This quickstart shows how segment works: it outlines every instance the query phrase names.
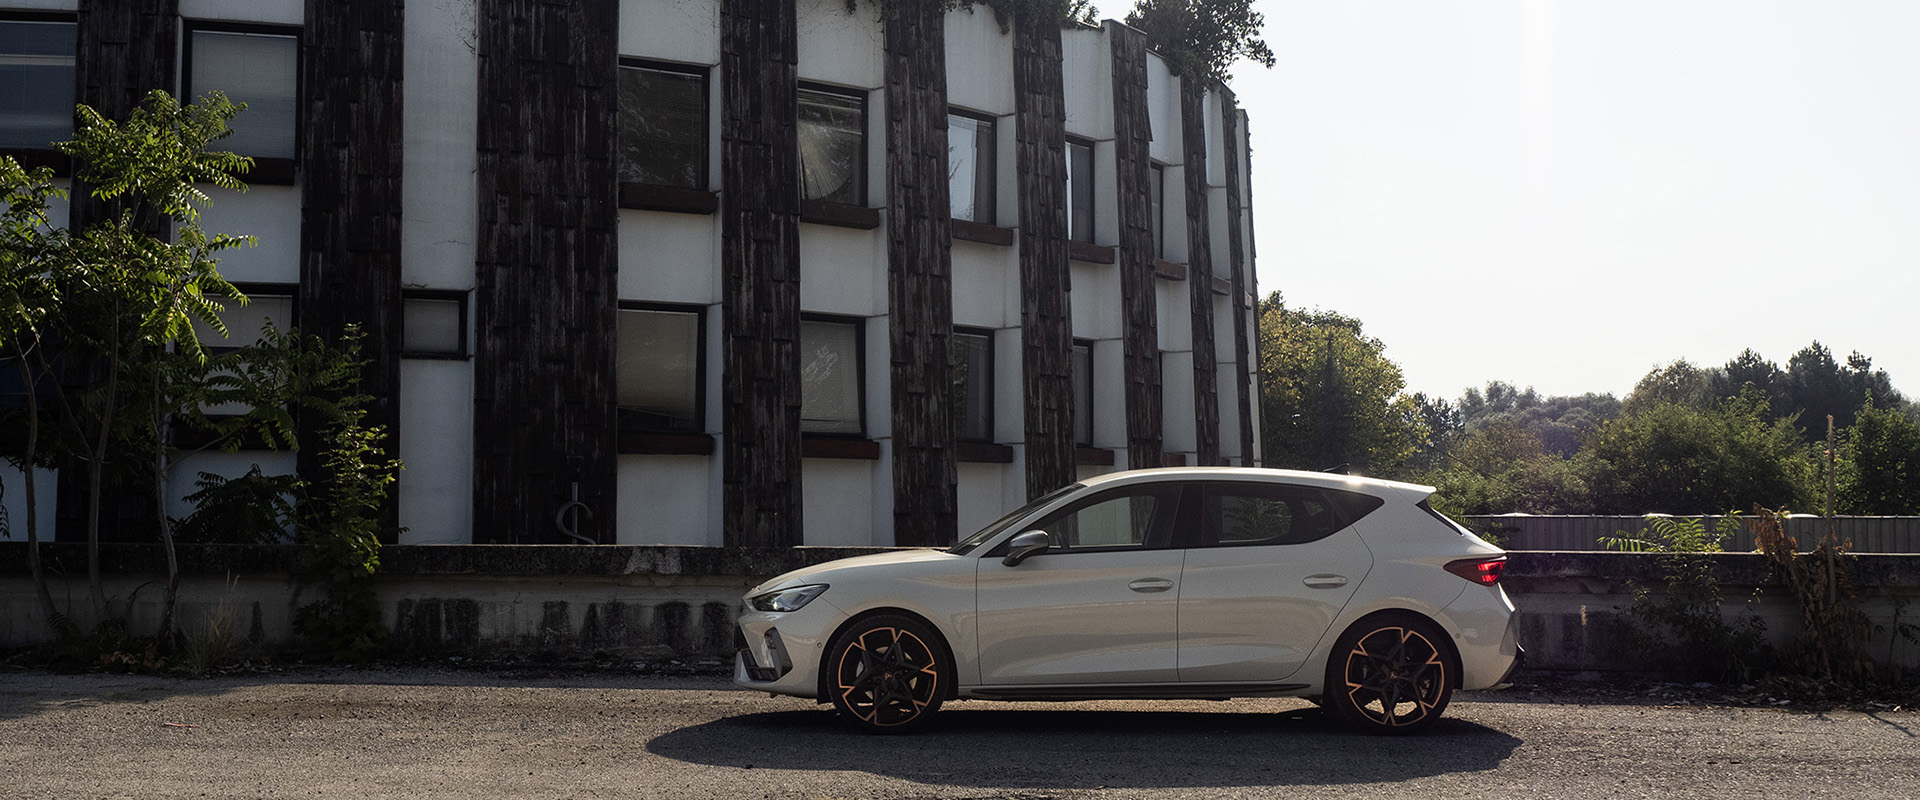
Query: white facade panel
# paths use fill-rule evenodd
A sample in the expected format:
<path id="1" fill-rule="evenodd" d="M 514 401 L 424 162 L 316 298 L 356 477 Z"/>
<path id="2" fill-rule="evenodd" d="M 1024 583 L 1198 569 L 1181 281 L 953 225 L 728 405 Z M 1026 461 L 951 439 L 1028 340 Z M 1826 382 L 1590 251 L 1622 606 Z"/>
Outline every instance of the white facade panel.
<path id="1" fill-rule="evenodd" d="M 1156 278 L 1154 284 L 1157 291 L 1156 306 L 1159 346 L 1162 351 L 1190 351 L 1192 347 L 1192 320 L 1190 290 L 1191 275 L 1189 280 L 1174 281 Z"/>
<path id="2" fill-rule="evenodd" d="M 718 65 L 720 54 L 720 6 L 716 0 L 676 0 L 670 3 L 644 2 L 624 0 L 620 3 L 618 49 L 624 55 L 644 55 L 647 59 L 706 65 Z"/>
<path id="3" fill-rule="evenodd" d="M 1115 266 L 1075 262 L 1070 263 L 1072 290 L 1070 294 L 1071 320 L 1075 337 L 1102 339 L 1120 337 L 1124 329 L 1122 320 L 1123 300 L 1118 270 Z"/>
<path id="4" fill-rule="evenodd" d="M 710 517 L 707 487 L 712 475 L 711 456 L 624 455 L 618 458 L 617 544 L 626 545 L 709 545 L 709 530 L 718 527 Z"/>
<path id="5" fill-rule="evenodd" d="M 951 105 L 997 116 L 1012 115 L 1015 110 L 1013 90 L 1013 35 L 1003 33 L 992 9 L 981 7 L 948 11 L 945 20 L 945 60 L 950 78 L 948 82 L 948 101 Z"/>
<path id="6" fill-rule="evenodd" d="M 621 210 L 617 222 L 618 274 L 618 293 L 624 299 L 709 305 L 719 301 L 718 269 L 718 216 L 634 210 Z"/>
<path id="7" fill-rule="evenodd" d="M 1063 76 L 1066 132 L 1070 135 L 1095 140 L 1108 140 L 1114 136 L 1110 41 L 1105 30 L 1074 29 L 1062 31 Z"/>
<path id="8" fill-rule="evenodd" d="M 473 506 L 473 364 L 463 360 L 404 359 L 401 363 L 401 382 L 398 454 L 404 466 L 397 480 L 400 524 L 406 529 L 400 536 L 401 544 L 470 543 Z"/>
<path id="9" fill-rule="evenodd" d="M 179 0 L 179 13 L 183 19 L 233 21 L 296 26 L 304 24 L 304 3 L 300 0 Z"/>
<path id="10" fill-rule="evenodd" d="M 953 320 L 956 325 L 996 328 L 1016 323 L 1019 318 L 1019 277 L 1017 252 L 1015 248 L 955 240 L 951 249 L 952 300 Z"/>
<path id="11" fill-rule="evenodd" d="M 166 497 L 166 513 L 172 518 L 183 519 L 191 515 L 195 509 L 184 497 L 200 491 L 196 484 L 200 473 L 208 473 L 231 479 L 247 474 L 253 466 L 259 466 L 262 474 L 269 476 L 290 475 L 296 472 L 296 454 L 292 452 L 261 450 L 242 450 L 234 453 L 206 451 L 187 456 L 174 463 L 168 474 Z M 146 505 L 151 508 L 150 495 Z"/>
<path id="12" fill-rule="evenodd" d="M 1151 136 L 1150 157 L 1164 164 L 1177 164 L 1183 161 L 1182 128 L 1179 97 L 1180 92 L 1179 79 L 1172 76 L 1162 58 L 1150 51 L 1146 67 L 1148 82 L 1146 102 L 1148 108 Z"/>
<path id="13" fill-rule="evenodd" d="M 1192 353 L 1184 352 L 1165 352 L 1161 354 L 1163 450 L 1169 453 L 1193 453 L 1196 449 L 1196 425 L 1195 386 Z"/>
<path id="14" fill-rule="evenodd" d="M 801 305 L 804 311 L 861 316 L 872 316 L 886 313 L 886 243 L 884 229 L 870 231 L 802 223 L 799 236 Z M 719 271 L 717 258 L 708 268 Z"/>
<path id="15" fill-rule="evenodd" d="M 876 532 L 874 479 L 877 462 L 864 460 L 815 458 L 802 460 L 803 537 L 807 546 L 887 546 L 893 544 L 890 528 Z"/>
<path id="16" fill-rule="evenodd" d="M 1020 497 L 1008 495 L 1003 477 L 1006 465 L 977 463 L 959 463 L 957 467 L 958 516 L 957 536 L 964 537 L 978 530 L 1024 502 Z"/>
<path id="17" fill-rule="evenodd" d="M 8 463 L 0 462 L 0 510 L 4 511 L 7 524 L 5 530 L 0 532 L 0 541 L 28 541 L 28 509 L 25 473 Z M 55 528 L 56 495 L 58 474 L 56 470 L 35 469 L 34 488 L 36 524 L 34 528 L 41 541 L 52 541 Z"/>
<path id="18" fill-rule="evenodd" d="M 1124 406 L 1125 398 L 1125 358 L 1124 342 L 1118 339 L 1096 341 L 1093 348 L 1093 382 L 1094 446 L 1098 448 L 1119 450 L 1117 457 L 1123 461 L 1128 444 Z"/>
<path id="19" fill-rule="evenodd" d="M 478 90 L 478 0 L 439 0 L 433 3 L 412 5 L 405 11 L 404 51 L 403 164 L 401 231 L 401 278 L 406 286 L 468 290 L 475 288 L 476 243 L 478 219 L 477 148 Z"/>
<path id="20" fill-rule="evenodd" d="M 1023 330 L 1017 326 L 997 330 L 993 340 L 994 354 L 994 441 L 998 443 L 1023 442 L 1025 425 L 1023 341 Z"/>
<path id="21" fill-rule="evenodd" d="M 851 12 L 845 0 L 796 0 L 798 73 L 801 80 L 822 82 L 849 88 L 875 89 L 882 85 L 884 73 L 884 40 L 879 3 L 857 3 Z M 870 107 L 870 118 L 879 109 Z"/>
<path id="22" fill-rule="evenodd" d="M 202 211 L 199 224 L 210 234 L 245 234 L 257 237 L 256 245 L 235 247 L 220 254 L 219 268 L 223 277 L 233 282 L 299 283 L 301 228 L 301 199 L 299 186 L 254 185 L 244 193 L 215 189 L 208 191 L 210 199 Z"/>

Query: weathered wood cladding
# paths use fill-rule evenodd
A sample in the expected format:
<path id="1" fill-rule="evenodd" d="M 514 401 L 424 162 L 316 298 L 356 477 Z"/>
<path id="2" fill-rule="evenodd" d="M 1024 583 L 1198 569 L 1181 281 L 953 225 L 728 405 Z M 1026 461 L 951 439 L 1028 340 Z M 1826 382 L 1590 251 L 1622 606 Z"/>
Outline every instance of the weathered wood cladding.
<path id="1" fill-rule="evenodd" d="M 889 346 L 891 371 L 894 544 L 906 546 L 950 544 L 957 536 L 957 427 L 951 369 L 952 297 L 946 131 L 945 4 L 939 0 L 891 0 L 885 4 L 885 126 L 887 146 Z"/>
<path id="2" fill-rule="evenodd" d="M 722 172 L 722 234 L 723 537 L 729 547 L 788 547 L 802 544 L 799 331 L 799 224 L 797 128 L 797 30 L 792 0 L 730 0 L 722 4 L 721 80 Z"/>
<path id="3" fill-rule="evenodd" d="M 1158 344 L 1156 296 L 1151 208 L 1151 170 L 1146 38 L 1139 30 L 1109 22 L 1114 100 L 1116 176 L 1119 216 L 1117 259 L 1121 280 L 1126 425 L 1130 468 L 1160 466 L 1162 453 L 1162 407 Z"/>
<path id="4" fill-rule="evenodd" d="M 124 120 L 148 93 L 158 88 L 174 93 L 178 59 L 179 13 L 177 0 L 80 0 L 76 19 L 75 102 L 88 105 L 110 120 Z M 56 541 L 86 540 L 89 485 L 86 463 L 77 459 L 61 465 L 56 478 L 56 501 L 52 510 Z M 137 540 L 149 538 L 156 523 L 152 503 L 138 496 L 149 490 L 124 487 L 103 497 L 99 535 L 102 541 Z M 69 224 L 75 231 L 117 213 L 115 205 L 94 199 L 88 183 L 74 179 L 70 193 Z M 105 360 L 69 365 L 64 380 L 77 387 L 105 375 Z"/>
<path id="5" fill-rule="evenodd" d="M 479 9 L 478 240 L 475 309 L 475 542 L 547 542 L 568 540 L 556 529 L 555 514 L 577 495 L 588 511 L 577 515 L 577 533 L 596 542 L 614 542 L 615 474 L 616 174 L 614 160 L 617 5 L 610 2 L 564 3 L 537 0 L 481 0 Z"/>
<path id="6" fill-rule="evenodd" d="M 89 105 L 107 119 L 123 121 L 149 92 L 157 88 L 176 93 L 180 20 L 178 0 L 80 0 L 77 14 L 75 72 L 75 103 Z M 107 212 L 82 183 L 71 192 L 70 225 L 80 229 Z"/>
<path id="7" fill-rule="evenodd" d="M 1027 496 L 1030 500 L 1074 481 L 1077 474 L 1072 377 L 1072 340 L 1066 185 L 1064 76 L 1060 22 L 1054 14 L 1020 15 L 1014 21 L 1014 83 L 1016 103 L 1015 145 L 1018 180 L 1025 468 Z"/>
<path id="8" fill-rule="evenodd" d="M 365 424 L 386 427 L 385 457 L 397 455 L 400 418 L 402 101 L 404 17 L 402 0 L 307 0 L 301 59 L 303 142 L 300 166 L 301 208 L 300 328 L 336 343 L 348 325 L 360 326 L 360 357 L 366 361 L 360 389 L 372 397 Z M 310 450 L 301 452 L 301 472 L 312 477 L 318 464 Z M 397 505 L 391 492 L 383 514 L 390 526 L 397 525 Z"/>
<path id="9" fill-rule="evenodd" d="M 1238 435 L 1242 466 L 1252 466 L 1254 462 L 1254 429 L 1251 370 L 1253 366 L 1249 327 L 1249 312 L 1245 298 L 1254 293 L 1248 261 L 1248 253 L 1241 237 L 1249 232 L 1244 231 L 1242 198 L 1243 186 L 1240 159 L 1243 131 L 1235 95 L 1223 84 L 1216 84 L 1215 89 L 1221 97 L 1224 174 L 1225 178 L 1228 250 L 1231 289 L 1230 302 L 1235 355 L 1235 390 L 1239 423 Z"/>
<path id="10" fill-rule="evenodd" d="M 1207 90 L 1202 79 L 1190 76 L 1180 79 L 1180 100 L 1187 229 L 1192 361 L 1194 390 L 1196 466 L 1221 465 L 1217 377 L 1213 304 L 1214 274 L 1211 255 L 1211 234 L 1206 156 L 1207 144 L 1204 118 Z"/>

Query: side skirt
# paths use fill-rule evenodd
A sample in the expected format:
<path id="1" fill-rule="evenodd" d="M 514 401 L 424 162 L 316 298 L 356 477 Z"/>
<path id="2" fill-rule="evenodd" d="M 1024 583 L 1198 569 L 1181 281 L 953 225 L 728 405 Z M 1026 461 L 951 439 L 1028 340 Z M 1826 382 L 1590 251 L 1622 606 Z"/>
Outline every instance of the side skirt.
<path id="1" fill-rule="evenodd" d="M 1236 697 L 1260 697 L 1293 696 L 1309 688 L 1308 684 L 1216 684 L 1185 685 L 1039 686 L 993 686 L 960 688 L 960 697 L 993 700 L 1046 701 L 1069 701 L 1115 699 L 1226 699 Z"/>

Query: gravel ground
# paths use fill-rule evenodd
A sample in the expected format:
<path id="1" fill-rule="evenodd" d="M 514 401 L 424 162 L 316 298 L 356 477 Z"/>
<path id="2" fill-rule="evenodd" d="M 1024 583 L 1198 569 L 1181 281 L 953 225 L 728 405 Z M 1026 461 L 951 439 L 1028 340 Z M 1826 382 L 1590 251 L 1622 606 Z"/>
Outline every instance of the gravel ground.
<path id="1" fill-rule="evenodd" d="M 411 667 L 374 670 L 303 669 L 193 679 L 135 675 L 57 675 L 25 671 L 0 672 L 0 798 L 127 797 L 929 798 L 1366 797 L 1920 797 L 1920 712 L 1892 709 L 1818 711 L 1717 705 L 1705 687 L 1583 685 L 1534 680 L 1506 692 L 1461 695 L 1442 722 L 1423 736 L 1393 739 L 1353 735 L 1329 726 L 1314 708 L 1295 699 L 1212 702 L 954 703 L 928 733 L 900 738 L 857 735 L 811 702 L 736 691 L 720 676 Z"/>

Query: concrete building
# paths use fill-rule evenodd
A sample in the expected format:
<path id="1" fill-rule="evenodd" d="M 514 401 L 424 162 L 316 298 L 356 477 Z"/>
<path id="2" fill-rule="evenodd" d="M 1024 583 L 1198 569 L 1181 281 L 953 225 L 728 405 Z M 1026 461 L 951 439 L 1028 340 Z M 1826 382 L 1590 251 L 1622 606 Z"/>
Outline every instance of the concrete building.
<path id="1" fill-rule="evenodd" d="M 0 151 L 63 167 L 43 143 L 72 133 L 64 111 L 77 101 L 120 115 L 151 87 L 192 96 L 217 89 L 249 104 L 230 146 L 259 160 L 248 194 L 216 193 L 202 220 L 209 231 L 258 235 L 259 246 L 229 252 L 221 271 L 254 298 L 226 320 L 241 340 L 268 318 L 330 335 L 351 322 L 364 328 L 375 420 L 389 426 L 402 471 L 396 496 L 400 543 L 531 542 L 772 546 L 931 544 L 950 541 L 1080 474 L 1168 464 L 1252 464 L 1258 460 L 1246 123 L 1225 88 L 1175 78 L 1138 32 L 1112 21 L 1094 29 L 902 2 L 849 6 L 842 0 L 607 0 L 603 2 L 333 0 L 0 0 Z M 192 472 L 293 471 L 291 453 L 198 455 L 174 483 L 190 493 Z M 22 521 L 19 473 L 5 469 L 7 507 Z"/>

